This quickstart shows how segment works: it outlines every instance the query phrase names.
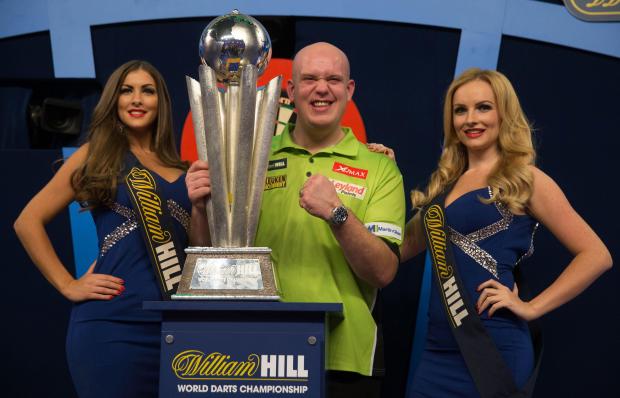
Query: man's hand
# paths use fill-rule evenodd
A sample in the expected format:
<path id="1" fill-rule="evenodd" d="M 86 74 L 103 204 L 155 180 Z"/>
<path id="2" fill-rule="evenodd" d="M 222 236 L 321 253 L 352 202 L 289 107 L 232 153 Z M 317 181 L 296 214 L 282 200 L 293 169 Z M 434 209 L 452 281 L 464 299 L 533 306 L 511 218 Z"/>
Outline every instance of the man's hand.
<path id="1" fill-rule="evenodd" d="M 193 206 L 201 208 L 205 206 L 205 200 L 211 193 L 211 186 L 209 168 L 207 161 L 196 160 L 190 167 L 187 172 L 185 179 L 189 199 Z"/>
<path id="2" fill-rule="evenodd" d="M 332 216 L 332 210 L 336 207 L 343 205 L 337 194 L 332 182 L 322 175 L 317 174 L 311 176 L 304 184 L 299 193 L 300 197 L 299 202 L 300 206 L 313 216 L 318 217 L 329 222 Z"/>

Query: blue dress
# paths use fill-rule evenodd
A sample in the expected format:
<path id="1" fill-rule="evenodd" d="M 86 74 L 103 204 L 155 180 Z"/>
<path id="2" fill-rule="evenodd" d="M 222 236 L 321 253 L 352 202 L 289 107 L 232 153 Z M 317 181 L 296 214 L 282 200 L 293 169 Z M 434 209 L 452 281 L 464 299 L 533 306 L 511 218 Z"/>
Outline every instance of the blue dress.
<path id="1" fill-rule="evenodd" d="M 514 283 L 513 270 L 520 260 L 533 252 L 533 237 L 538 223 L 528 215 L 514 215 L 502 204 L 484 204 L 478 198 L 490 198 L 490 188 L 484 188 L 465 193 L 445 209 L 449 236 L 456 265 L 471 303 L 475 305 L 479 295 L 475 288 L 488 279 L 495 279 L 512 289 Z M 431 286 L 428 316 L 428 328 L 426 344 L 412 383 L 412 397 L 422 398 L 480 397 L 454 338 L 442 307 L 438 290 L 433 279 Z M 490 319 L 486 310 L 481 316 L 483 324 L 498 348 L 518 387 L 523 387 L 533 371 L 534 359 L 532 344 L 527 324 L 508 310 L 498 310 Z"/>
<path id="2" fill-rule="evenodd" d="M 110 300 L 94 300 L 78 303 L 73 308 L 67 335 L 66 348 L 69 367 L 79 397 L 158 397 L 160 337 L 161 313 L 143 310 L 142 303 L 146 300 L 161 300 L 161 295 L 131 203 L 126 185 L 119 183 L 116 200 L 113 206 L 93 210 L 92 214 L 96 227 L 100 249 L 94 273 L 109 274 L 123 279 L 126 290 Z M 186 243 L 190 207 L 183 176 L 170 183 L 151 171 L 167 206 L 178 241 L 182 244 Z"/>

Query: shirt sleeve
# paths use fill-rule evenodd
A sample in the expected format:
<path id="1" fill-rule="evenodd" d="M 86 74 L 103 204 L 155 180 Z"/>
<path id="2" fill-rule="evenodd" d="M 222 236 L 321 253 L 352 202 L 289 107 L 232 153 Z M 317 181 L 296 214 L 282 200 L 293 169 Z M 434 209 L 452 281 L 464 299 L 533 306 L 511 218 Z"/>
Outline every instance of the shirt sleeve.
<path id="1" fill-rule="evenodd" d="M 403 178 L 395 162 L 384 155 L 379 162 L 379 166 L 377 169 L 377 179 L 370 197 L 366 212 L 362 221 L 371 233 L 390 242 L 396 243 L 398 246 L 402 243 L 405 219 L 405 199 L 403 182 Z"/>

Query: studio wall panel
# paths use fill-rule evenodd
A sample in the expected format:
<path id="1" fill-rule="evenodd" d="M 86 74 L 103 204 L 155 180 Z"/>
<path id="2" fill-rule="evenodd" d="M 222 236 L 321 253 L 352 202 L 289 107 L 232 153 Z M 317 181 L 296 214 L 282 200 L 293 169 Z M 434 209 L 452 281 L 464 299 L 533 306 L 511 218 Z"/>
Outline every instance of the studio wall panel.
<path id="1" fill-rule="evenodd" d="M 2 357 L 8 361 L 3 371 L 2 396 L 27 398 L 52 397 L 75 397 L 65 358 L 65 340 L 71 304 L 47 282 L 29 258 L 13 232 L 13 223 L 25 205 L 47 182 L 53 175 L 55 161 L 61 158 L 60 150 L 2 150 L 0 154 L 0 167 L 3 171 L 5 186 L 11 193 L 2 201 L 3 209 L 0 213 L 0 228 L 3 232 L 2 251 L 5 257 L 2 268 L 4 293 L 1 303 L 2 315 L 2 325 L 0 337 L 2 341 Z M 73 260 L 68 213 L 64 211 L 46 227 L 51 240 L 62 263 L 73 273 Z"/>
<path id="2" fill-rule="evenodd" d="M 592 227 L 606 244 L 616 262 L 619 256 L 620 238 L 613 220 L 617 219 L 615 199 L 619 191 L 617 185 L 617 149 L 620 145 L 620 115 L 616 98 L 620 98 L 620 59 L 535 41 L 504 36 L 502 43 L 498 68 L 512 80 L 527 115 L 534 126 L 538 152 L 538 166 L 558 183 L 575 209 Z M 620 393 L 620 384 L 614 364 L 620 349 L 620 312 L 615 303 L 620 302 L 620 273 L 614 269 L 605 274 L 580 296 L 542 319 L 546 345 L 535 397 L 617 397 Z M 552 236 L 549 228 L 540 228 L 535 240 L 535 254 L 525 265 L 524 270 L 529 278 L 533 292 L 540 292 L 555 279 L 571 259 L 570 253 Z"/>

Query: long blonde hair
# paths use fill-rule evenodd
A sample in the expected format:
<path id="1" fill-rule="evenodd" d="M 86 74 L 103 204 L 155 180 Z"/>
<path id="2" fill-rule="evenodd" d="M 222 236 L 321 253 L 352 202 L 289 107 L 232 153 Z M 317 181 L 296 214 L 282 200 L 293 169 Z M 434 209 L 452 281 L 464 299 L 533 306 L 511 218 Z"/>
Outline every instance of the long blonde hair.
<path id="1" fill-rule="evenodd" d="M 500 159 L 488 177 L 488 184 L 492 187 L 493 197 L 489 200 L 482 200 L 486 203 L 497 201 L 507 205 L 512 212 L 521 212 L 525 210 L 532 193 L 533 176 L 529 166 L 534 164 L 536 155 L 532 140 L 532 130 L 524 114 L 513 86 L 504 75 L 497 71 L 472 68 L 465 71 L 452 82 L 447 91 L 444 103 L 444 144 L 437 168 L 432 174 L 429 183 L 424 192 L 417 190 L 411 191 L 411 200 L 415 208 L 420 208 L 427 204 L 461 176 L 467 170 L 468 162 L 466 148 L 458 139 L 453 123 L 453 97 L 456 90 L 465 84 L 478 79 L 490 85 L 495 96 L 500 122 L 498 144 Z"/>
<path id="2" fill-rule="evenodd" d="M 138 70 L 143 70 L 150 74 L 155 82 L 158 99 L 156 126 L 152 139 L 151 147 L 163 164 L 167 166 L 187 170 L 187 164 L 181 160 L 177 152 L 172 122 L 171 103 L 170 98 L 164 79 L 155 67 L 146 61 L 134 60 L 122 65 L 112 73 L 105 85 L 100 99 L 94 110 L 87 140 L 89 144 L 86 162 L 72 174 L 72 184 L 76 194 L 76 200 L 80 202 L 86 202 L 88 208 L 94 208 L 101 205 L 110 204 L 114 199 L 119 178 L 124 165 L 124 158 L 129 149 L 129 143 L 126 135 L 123 131 L 124 127 L 118 116 L 117 106 L 120 90 L 127 75 L 131 72 Z"/>

